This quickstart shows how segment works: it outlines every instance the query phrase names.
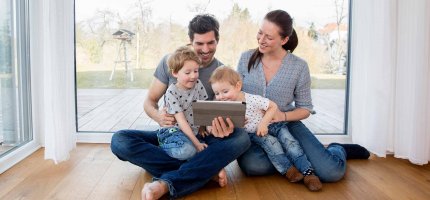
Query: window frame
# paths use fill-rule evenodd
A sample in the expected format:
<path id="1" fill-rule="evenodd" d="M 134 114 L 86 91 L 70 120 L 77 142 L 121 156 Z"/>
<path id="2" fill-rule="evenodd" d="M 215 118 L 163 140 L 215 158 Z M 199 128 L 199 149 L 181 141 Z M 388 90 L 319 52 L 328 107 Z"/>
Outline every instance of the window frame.
<path id="1" fill-rule="evenodd" d="M 16 86 L 17 106 L 17 121 L 19 122 L 16 127 L 19 140 L 28 136 L 28 141 L 23 142 L 9 150 L 0 156 L 0 173 L 2 173 L 40 148 L 40 145 L 37 141 L 37 136 L 33 134 L 31 95 L 31 83 L 30 60 L 30 17 L 29 19 L 30 11 L 30 4 L 29 0 L 22 0 L 12 1 L 12 25 L 11 29 L 13 30 L 15 40 L 11 42 L 13 51 L 12 53 L 14 61 L 13 63 L 15 80 L 14 87 Z"/>
<path id="2" fill-rule="evenodd" d="M 349 99 L 350 91 L 350 73 L 351 61 L 350 57 L 351 53 L 351 46 L 352 24 L 352 0 L 348 0 L 347 2 L 349 5 L 347 6 L 348 12 L 348 21 L 347 58 L 346 60 L 347 64 L 346 69 L 345 98 L 344 113 L 343 132 L 335 133 L 313 133 L 323 144 L 327 144 L 334 141 L 341 142 L 351 142 L 350 127 L 350 123 L 349 121 L 350 115 L 349 111 L 350 107 L 350 97 Z M 102 131 L 79 131 L 78 123 L 77 88 L 77 84 L 76 82 L 75 90 L 76 123 L 77 141 L 80 142 L 96 143 L 98 142 L 109 143 L 110 139 L 113 134 L 112 132 Z M 75 78 L 76 76 L 76 47 L 75 49 Z M 76 15 L 75 18 L 75 22 L 74 26 L 76 27 Z M 76 44 L 76 34 L 75 36 L 75 46 Z M 74 8 L 76 11 L 76 3 Z"/>

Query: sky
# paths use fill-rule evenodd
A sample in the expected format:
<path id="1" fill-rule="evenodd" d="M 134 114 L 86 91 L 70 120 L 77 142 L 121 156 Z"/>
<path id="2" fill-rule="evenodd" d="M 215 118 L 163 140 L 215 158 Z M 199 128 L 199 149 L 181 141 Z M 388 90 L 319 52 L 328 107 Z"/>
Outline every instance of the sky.
<path id="1" fill-rule="evenodd" d="M 309 26 L 311 22 L 315 23 L 316 27 L 322 27 L 327 23 L 335 21 L 335 13 L 334 0 L 249 0 L 146 0 L 152 8 L 152 19 L 155 24 L 163 22 L 170 21 L 186 26 L 191 19 L 197 14 L 190 11 L 191 5 L 199 4 L 208 5 L 206 11 L 216 16 L 220 21 L 227 17 L 230 12 L 235 2 L 243 9 L 247 7 L 254 21 L 259 22 L 269 10 L 280 9 L 287 11 L 294 19 L 296 24 Z M 76 0 L 76 18 L 78 22 L 92 17 L 97 9 L 102 10 L 109 9 L 119 13 L 124 16 L 134 7 L 137 0 Z M 346 7 L 348 6 L 346 2 Z"/>
<path id="2" fill-rule="evenodd" d="M 10 19 L 10 11 L 11 7 L 9 6 L 11 6 L 9 1 L 6 1 L 0 0 L 0 25 L 4 25 L 3 24 L 6 19 Z"/>

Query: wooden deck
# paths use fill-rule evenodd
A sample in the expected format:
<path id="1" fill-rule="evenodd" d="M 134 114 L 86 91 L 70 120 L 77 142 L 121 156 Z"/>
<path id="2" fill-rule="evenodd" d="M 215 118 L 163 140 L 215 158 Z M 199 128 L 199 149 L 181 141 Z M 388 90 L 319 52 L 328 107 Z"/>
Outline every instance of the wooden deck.
<path id="1" fill-rule="evenodd" d="M 77 101 L 78 107 L 78 121 L 79 131 L 112 132 L 123 129 L 142 129 L 148 125 L 158 125 L 146 115 L 143 109 L 143 102 L 148 91 L 144 89 L 78 89 Z M 308 118 L 304 122 L 315 134 L 324 134 L 343 133 L 344 125 L 344 121 L 345 91 L 333 89 L 312 90 L 312 95 L 314 107 L 317 113 Z"/>

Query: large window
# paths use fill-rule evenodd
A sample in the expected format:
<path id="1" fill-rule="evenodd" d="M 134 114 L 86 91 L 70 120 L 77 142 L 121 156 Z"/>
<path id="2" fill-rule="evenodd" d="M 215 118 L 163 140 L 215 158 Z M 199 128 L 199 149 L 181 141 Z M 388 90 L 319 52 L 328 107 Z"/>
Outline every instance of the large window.
<path id="1" fill-rule="evenodd" d="M 316 113 L 303 122 L 316 134 L 345 134 L 346 114 L 346 99 L 348 55 L 349 0 L 305 0 L 301 1 L 287 0 L 257 1 L 235 0 L 187 0 L 179 1 L 159 0 L 155 1 L 145 0 L 124 0 L 120 1 L 108 0 L 76 0 L 76 57 L 77 91 L 78 131 L 112 132 L 120 129 L 141 128 L 149 124 L 155 124 L 143 111 L 143 102 L 152 79 L 154 70 L 162 56 L 189 42 L 187 34 L 187 26 L 190 19 L 198 13 L 210 13 L 216 16 L 220 23 L 220 42 L 217 49 L 216 57 L 229 66 L 236 67 L 241 52 L 256 47 L 256 34 L 261 20 L 269 10 L 282 9 L 290 13 L 294 19 L 294 26 L 299 36 L 299 45 L 294 53 L 308 61 L 312 79 L 312 95 Z"/>
<path id="2" fill-rule="evenodd" d="M 28 71 L 29 67 L 27 27 L 27 23 L 28 9 L 26 1 L 1 0 L 0 3 L 0 157 L 32 140 L 32 135 L 30 127 L 31 116 L 29 102 L 30 97 L 29 84 L 29 75 Z"/>

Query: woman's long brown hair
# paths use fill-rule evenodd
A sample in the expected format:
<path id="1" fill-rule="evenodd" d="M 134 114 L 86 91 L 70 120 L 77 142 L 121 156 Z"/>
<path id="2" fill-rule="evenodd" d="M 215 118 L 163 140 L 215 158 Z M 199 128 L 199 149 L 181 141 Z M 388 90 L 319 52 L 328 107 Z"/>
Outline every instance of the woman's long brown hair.
<path id="1" fill-rule="evenodd" d="M 293 52 L 295 48 L 296 48 L 298 44 L 298 40 L 297 35 L 295 31 L 292 26 L 293 21 L 290 15 L 286 12 L 282 10 L 275 10 L 266 14 L 265 18 L 264 19 L 269 21 L 277 25 L 280 29 L 280 33 L 279 33 L 282 38 L 289 37 L 289 39 L 287 43 L 282 46 L 284 49 L 290 52 Z M 252 67 L 261 60 L 262 54 L 259 50 L 258 46 L 254 51 L 248 63 L 248 73 Z"/>

